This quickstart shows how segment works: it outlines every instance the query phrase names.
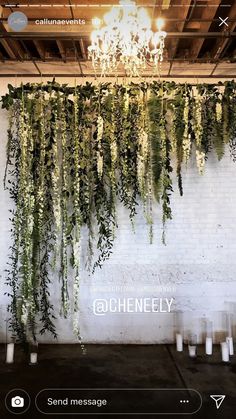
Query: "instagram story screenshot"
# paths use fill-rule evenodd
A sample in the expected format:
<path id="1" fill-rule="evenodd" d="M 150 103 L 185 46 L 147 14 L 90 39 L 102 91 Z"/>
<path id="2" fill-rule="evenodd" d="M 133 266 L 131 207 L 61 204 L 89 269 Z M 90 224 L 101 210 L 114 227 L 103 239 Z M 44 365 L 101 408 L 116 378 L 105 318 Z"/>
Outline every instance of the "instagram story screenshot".
<path id="1" fill-rule="evenodd" d="M 158 418 L 235 419 L 236 415 L 236 1 L 221 0 L 0 0 L 0 419 L 18 416 L 26 419 L 51 418 Z"/>

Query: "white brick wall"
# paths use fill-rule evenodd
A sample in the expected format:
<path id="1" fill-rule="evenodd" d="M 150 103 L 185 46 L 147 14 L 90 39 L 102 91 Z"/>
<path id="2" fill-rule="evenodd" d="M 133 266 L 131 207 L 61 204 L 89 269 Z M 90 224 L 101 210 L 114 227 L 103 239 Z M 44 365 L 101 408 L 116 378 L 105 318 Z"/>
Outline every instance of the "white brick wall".
<path id="1" fill-rule="evenodd" d="M 96 272 L 93 277 L 84 271 L 81 275 L 81 284 L 80 301 L 81 313 L 80 318 L 82 335 L 87 342 L 100 343 L 154 343 L 169 342 L 173 340 L 176 321 L 176 314 L 126 314 L 108 314 L 104 316 L 94 316 L 92 308 L 94 298 L 127 297 L 175 297 L 175 310 L 182 312 L 185 335 L 191 330 L 195 330 L 201 340 L 204 318 L 212 318 L 215 332 L 220 333 L 225 330 L 225 319 L 224 312 L 228 310 L 235 311 L 236 297 L 236 184 L 235 180 L 236 166 L 227 154 L 220 163 L 212 153 L 207 162 L 204 176 L 198 174 L 194 159 L 189 163 L 188 169 L 183 169 L 184 196 L 180 198 L 175 180 L 171 204 L 174 219 L 167 223 L 166 237 L 167 247 L 161 244 L 161 213 L 158 204 L 154 209 L 154 243 L 149 245 L 148 231 L 141 209 L 136 218 L 136 234 L 132 233 L 127 211 L 119 205 L 118 216 L 119 227 L 112 256 L 102 269 Z M 4 280 L 4 274 L 10 242 L 9 233 L 8 210 L 11 204 L 7 193 L 0 181 L 0 276 L 0 294 L 1 318 L 0 341 L 5 339 L 4 323 L 6 302 Z M 0 144 L 0 179 L 4 178 L 5 150 L 7 123 L 7 111 L 0 110 L 1 139 Z M 58 318 L 57 323 L 59 334 L 59 342 L 74 342 L 72 331 L 72 318 L 66 320 Z M 58 314 L 59 310 L 60 290 L 55 279 L 53 293 L 53 300 Z M 0 95 L 5 92 L 8 81 L 0 79 Z M 159 286 L 172 287 L 172 292 L 160 294 Z M 40 338 L 40 341 L 51 341 L 50 337 Z M 116 292 L 114 286 L 124 287 Z"/>

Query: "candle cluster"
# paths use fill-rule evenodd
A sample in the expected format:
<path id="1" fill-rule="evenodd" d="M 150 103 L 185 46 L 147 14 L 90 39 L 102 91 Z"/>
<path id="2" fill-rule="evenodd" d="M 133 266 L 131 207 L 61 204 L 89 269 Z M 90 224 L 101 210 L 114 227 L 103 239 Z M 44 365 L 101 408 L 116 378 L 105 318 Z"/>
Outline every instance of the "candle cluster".
<path id="1" fill-rule="evenodd" d="M 230 356 L 234 356 L 234 341 L 233 343 L 232 329 L 231 316 L 228 312 L 226 321 L 227 323 L 227 328 L 226 337 L 225 341 L 220 343 L 221 351 L 222 362 L 230 362 Z M 205 353 L 209 356 L 213 354 L 213 322 L 208 320 L 206 322 L 205 346 Z M 188 338 L 188 348 L 189 356 L 193 358 L 197 356 L 197 335 L 191 333 Z M 177 352 L 182 352 L 184 349 L 183 340 L 184 342 L 183 332 L 178 331 L 176 334 L 176 348 Z"/>
<path id="2" fill-rule="evenodd" d="M 38 362 L 38 346 L 37 342 L 33 342 L 33 343 L 29 345 L 29 365 L 36 365 Z M 6 363 L 8 364 L 12 364 L 14 363 L 15 347 L 15 341 L 13 338 L 12 341 L 8 343 L 7 342 L 6 353 Z"/>

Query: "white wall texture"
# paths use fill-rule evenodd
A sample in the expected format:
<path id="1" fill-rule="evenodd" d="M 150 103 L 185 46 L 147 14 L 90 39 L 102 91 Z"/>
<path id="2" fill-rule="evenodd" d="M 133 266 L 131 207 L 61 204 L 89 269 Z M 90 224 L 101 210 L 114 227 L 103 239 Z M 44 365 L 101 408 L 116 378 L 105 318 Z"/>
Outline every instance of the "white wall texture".
<path id="1" fill-rule="evenodd" d="M 151 246 L 141 208 L 136 218 L 136 234 L 133 233 L 126 210 L 119 205 L 118 216 L 119 227 L 112 256 L 98 272 L 91 276 L 85 270 L 81 274 L 80 299 L 80 315 L 81 333 L 85 342 L 96 343 L 157 343 L 172 342 L 176 328 L 182 327 L 186 338 L 190 331 L 196 333 L 201 341 L 204 329 L 203 324 L 206 318 L 213 320 L 214 326 L 215 341 L 221 340 L 226 328 L 225 312 L 230 311 L 234 314 L 236 305 L 236 187 L 235 177 L 236 164 L 230 159 L 228 151 L 220 163 L 212 152 L 209 157 L 203 177 L 198 174 L 194 158 L 190 162 L 187 169 L 183 168 L 184 197 L 179 196 L 177 185 L 174 176 L 174 191 L 171 202 L 174 220 L 168 222 L 166 234 L 167 246 L 161 244 L 161 212 L 157 204 L 154 210 L 154 241 Z M 9 253 L 10 237 L 9 231 L 10 227 L 8 210 L 12 204 L 2 182 L 5 164 L 5 150 L 7 135 L 7 111 L 0 109 L 0 277 L 0 340 L 4 341 L 6 337 L 5 328 L 7 298 L 3 295 L 6 290 L 4 271 Z M 103 316 L 95 316 L 93 312 L 93 299 L 111 297 L 166 297 L 175 299 L 174 312 L 169 314 L 161 313 L 110 313 Z M 59 317 L 60 303 L 60 290 L 56 277 L 53 283 L 53 300 L 58 318 L 56 322 L 59 334 L 57 343 L 76 342 L 72 330 L 72 317 L 66 320 Z M 8 80 L 0 78 L 0 95 L 6 93 Z M 50 335 L 38 338 L 40 342 L 52 342 Z"/>

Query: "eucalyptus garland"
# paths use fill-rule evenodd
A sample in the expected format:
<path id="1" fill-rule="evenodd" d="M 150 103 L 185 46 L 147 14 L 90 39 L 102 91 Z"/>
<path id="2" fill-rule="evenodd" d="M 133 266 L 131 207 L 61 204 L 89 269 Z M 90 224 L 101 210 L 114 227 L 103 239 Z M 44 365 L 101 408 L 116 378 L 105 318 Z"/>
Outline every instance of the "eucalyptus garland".
<path id="1" fill-rule="evenodd" d="M 88 241 L 86 267 L 93 272 L 111 255 L 117 226 L 116 208 L 118 200 L 128 209 L 133 227 L 137 207 L 141 201 L 149 230 L 150 243 L 153 237 L 153 207 L 157 201 L 161 206 L 163 229 L 162 242 L 166 242 L 165 237 L 166 221 L 172 218 L 170 199 L 173 188 L 173 169 L 175 165 L 180 195 L 184 194 L 181 171 L 183 162 L 187 166 L 191 153 L 195 153 L 198 170 L 202 175 L 209 152 L 214 149 L 218 158 L 222 159 L 227 143 L 233 160 L 236 161 L 236 83 L 232 81 L 216 85 L 202 84 L 195 86 L 188 84 L 179 85 L 172 82 L 157 82 L 122 85 L 103 83 L 97 85 L 87 84 L 72 87 L 58 84 L 54 81 L 46 84 L 27 84 L 15 89 L 9 84 L 9 93 L 2 97 L 2 106 L 9 110 L 9 121 L 7 151 L 7 163 L 4 181 L 14 202 L 14 207 L 11 211 L 12 232 L 12 243 L 7 272 L 9 291 L 12 332 L 22 341 L 35 336 L 40 325 L 40 333 L 50 332 L 53 336 L 57 336 L 54 321 L 54 309 L 50 299 L 50 284 L 57 275 L 61 284 L 61 314 L 66 317 L 72 313 L 74 317 L 73 322 L 74 332 L 81 341 L 78 317 L 79 306 L 78 302 L 81 265 L 81 228 L 86 225 Z"/>

